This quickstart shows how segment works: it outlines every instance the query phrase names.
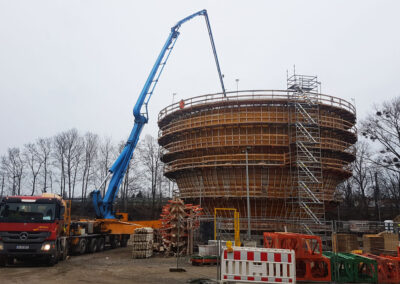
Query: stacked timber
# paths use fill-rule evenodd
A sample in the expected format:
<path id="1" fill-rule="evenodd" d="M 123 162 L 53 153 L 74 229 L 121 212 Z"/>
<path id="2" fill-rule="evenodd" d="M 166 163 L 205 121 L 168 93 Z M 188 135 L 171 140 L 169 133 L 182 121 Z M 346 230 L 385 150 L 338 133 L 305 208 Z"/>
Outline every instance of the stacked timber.
<path id="1" fill-rule="evenodd" d="M 152 256 L 153 252 L 153 229 L 151 228 L 137 228 L 139 229 L 135 229 L 135 231 L 130 240 L 129 245 L 132 246 L 132 258 L 147 258 Z"/>
<path id="2" fill-rule="evenodd" d="M 397 234 L 388 232 L 380 232 L 382 233 L 377 234 L 382 237 L 384 242 L 384 249 L 383 253 L 387 255 L 391 255 L 396 256 L 397 254 L 397 248 L 399 244 L 399 239 Z"/>
<path id="3" fill-rule="evenodd" d="M 379 255 L 384 252 L 384 238 L 378 234 L 367 234 L 363 235 L 363 252 L 366 253 L 370 253 L 375 255 Z"/>
<path id="4" fill-rule="evenodd" d="M 193 253 L 193 231 L 199 227 L 199 218 L 202 209 L 198 205 L 186 204 L 180 198 L 175 198 L 169 201 L 163 208 L 161 216 L 162 225 L 161 226 L 160 231 L 162 238 L 163 246 L 165 249 L 165 255 L 168 256 L 180 255 L 181 256 Z"/>
<path id="5" fill-rule="evenodd" d="M 332 242 L 334 249 L 334 251 L 339 252 L 345 252 L 347 253 L 355 250 L 359 250 L 359 245 L 357 235 L 353 234 L 335 233 L 332 236 Z"/>
<path id="6" fill-rule="evenodd" d="M 162 238 L 159 229 L 154 229 L 154 235 L 153 233 L 154 238 L 153 243 L 153 252 L 157 253 L 159 252 L 163 252 L 164 250 L 164 248 L 162 242 Z"/>

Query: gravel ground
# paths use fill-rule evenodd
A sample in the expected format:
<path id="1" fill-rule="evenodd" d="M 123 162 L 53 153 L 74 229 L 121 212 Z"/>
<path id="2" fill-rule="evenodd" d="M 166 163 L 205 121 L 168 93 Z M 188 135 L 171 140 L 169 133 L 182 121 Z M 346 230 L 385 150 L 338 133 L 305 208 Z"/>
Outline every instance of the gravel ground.
<path id="1" fill-rule="evenodd" d="M 127 283 L 161 283 L 165 284 L 174 283 L 200 283 L 195 279 L 215 279 L 217 272 L 216 266 L 192 266 L 187 259 L 181 259 L 179 266 L 185 268 L 187 272 L 169 272 L 169 268 L 176 266 L 176 258 L 153 257 L 148 259 L 131 259 L 131 248 L 120 248 L 99 253 L 71 257 L 67 260 L 59 263 L 52 267 L 47 267 L 41 263 L 19 263 L 9 267 L 0 268 L 0 283 L 22 283 L 26 284 L 45 283 L 116 283 L 120 284 Z"/>

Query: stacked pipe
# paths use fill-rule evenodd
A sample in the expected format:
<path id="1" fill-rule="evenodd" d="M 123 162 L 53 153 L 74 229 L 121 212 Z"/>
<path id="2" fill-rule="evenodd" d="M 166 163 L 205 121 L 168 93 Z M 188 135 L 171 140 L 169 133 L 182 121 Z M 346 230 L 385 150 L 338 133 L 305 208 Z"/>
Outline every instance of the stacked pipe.
<path id="1" fill-rule="evenodd" d="M 192 253 L 193 249 L 193 231 L 199 227 L 199 217 L 202 210 L 199 205 L 185 204 L 182 199 L 176 198 L 171 200 L 163 207 L 161 217 L 161 226 L 160 231 L 166 256 L 172 256 L 177 255 L 181 256 Z"/>

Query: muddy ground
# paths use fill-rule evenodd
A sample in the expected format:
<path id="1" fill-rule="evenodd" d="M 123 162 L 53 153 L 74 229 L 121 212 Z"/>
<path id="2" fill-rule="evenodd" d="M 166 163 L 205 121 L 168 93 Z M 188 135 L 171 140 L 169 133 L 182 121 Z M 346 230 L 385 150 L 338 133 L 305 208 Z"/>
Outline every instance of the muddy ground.
<path id="1" fill-rule="evenodd" d="M 196 281 L 198 279 L 215 279 L 217 271 L 216 266 L 192 266 L 187 259 L 181 259 L 179 265 L 185 268 L 187 272 L 169 272 L 169 268 L 176 266 L 176 258 L 153 257 L 148 259 L 131 259 L 131 250 L 129 247 L 103 251 L 105 252 L 71 257 L 67 260 L 59 263 L 52 267 L 48 267 L 41 263 L 18 263 L 10 267 L 0 268 L 0 283 L 17 283 L 32 284 L 39 283 L 43 284 L 48 283 L 116 283 L 120 284 L 127 283 L 160 283 L 164 284 L 181 283 L 205 283 Z"/>

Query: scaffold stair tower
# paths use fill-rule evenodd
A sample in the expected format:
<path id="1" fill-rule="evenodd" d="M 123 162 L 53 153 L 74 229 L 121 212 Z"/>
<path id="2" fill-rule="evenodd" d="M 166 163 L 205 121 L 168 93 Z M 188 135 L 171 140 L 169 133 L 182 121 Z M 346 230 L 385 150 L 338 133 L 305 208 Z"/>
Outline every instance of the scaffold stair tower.
<path id="1" fill-rule="evenodd" d="M 290 96 L 289 100 L 293 107 L 289 108 L 291 112 L 291 121 L 289 122 L 292 189 L 291 190 L 291 198 L 288 199 L 291 207 L 290 214 L 290 218 L 298 220 L 302 225 L 304 229 L 307 233 L 312 233 L 314 225 L 322 225 L 325 220 L 324 192 L 322 188 L 322 177 L 321 146 L 319 116 L 319 83 L 316 76 L 309 76 L 295 74 L 287 79 L 287 88 Z"/>

